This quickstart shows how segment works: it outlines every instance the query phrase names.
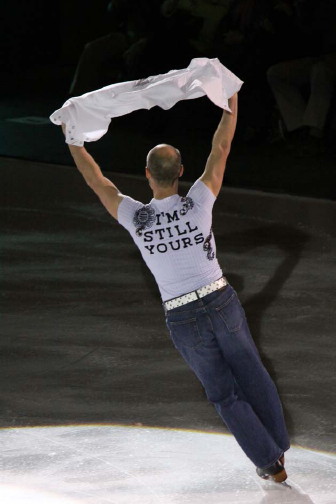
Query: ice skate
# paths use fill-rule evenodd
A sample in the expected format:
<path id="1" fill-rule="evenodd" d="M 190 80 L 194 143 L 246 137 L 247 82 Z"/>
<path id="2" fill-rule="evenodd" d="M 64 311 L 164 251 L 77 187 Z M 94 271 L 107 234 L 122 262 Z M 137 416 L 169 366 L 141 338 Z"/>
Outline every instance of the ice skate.
<path id="1" fill-rule="evenodd" d="M 287 478 L 287 474 L 283 464 L 282 461 L 284 461 L 284 457 L 282 456 L 279 460 L 270 466 L 266 468 L 256 468 L 256 471 L 259 477 L 263 478 L 261 479 L 269 480 L 273 481 L 277 483 L 283 483 Z"/>

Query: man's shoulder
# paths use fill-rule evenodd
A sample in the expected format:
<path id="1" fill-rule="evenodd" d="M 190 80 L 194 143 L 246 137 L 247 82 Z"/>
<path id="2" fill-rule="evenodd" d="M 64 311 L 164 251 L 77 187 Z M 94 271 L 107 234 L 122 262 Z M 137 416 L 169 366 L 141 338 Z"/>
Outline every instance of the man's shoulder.
<path id="1" fill-rule="evenodd" d="M 209 203 L 213 204 L 216 199 L 216 197 L 208 186 L 199 178 L 194 183 L 189 190 L 186 197 L 190 197 L 203 204 Z"/>
<path id="2" fill-rule="evenodd" d="M 131 196 L 124 195 L 118 207 L 118 219 L 119 223 L 125 226 L 127 223 L 132 222 L 137 212 L 140 212 L 142 208 L 149 207 L 147 205 L 131 197 Z"/>

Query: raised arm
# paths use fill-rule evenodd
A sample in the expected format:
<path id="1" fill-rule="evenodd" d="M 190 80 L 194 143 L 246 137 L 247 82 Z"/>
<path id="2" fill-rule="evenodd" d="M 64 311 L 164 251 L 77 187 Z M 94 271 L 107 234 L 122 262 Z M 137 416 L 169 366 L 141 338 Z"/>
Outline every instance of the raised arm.
<path id="1" fill-rule="evenodd" d="M 238 97 L 236 93 L 233 97 L 229 99 L 229 105 L 232 113 L 228 112 L 224 110 L 221 120 L 213 137 L 211 151 L 206 164 L 205 170 L 200 178 L 210 189 L 216 197 L 219 193 L 222 185 L 226 164 L 227 158 L 229 154 L 236 127 L 238 107 Z"/>
<path id="2" fill-rule="evenodd" d="M 91 189 L 95 192 L 109 213 L 117 220 L 118 207 L 123 198 L 123 196 L 112 182 L 104 176 L 101 170 L 91 155 L 86 150 L 84 147 L 80 147 L 69 145 L 69 149 L 71 154 L 78 169 Z"/>

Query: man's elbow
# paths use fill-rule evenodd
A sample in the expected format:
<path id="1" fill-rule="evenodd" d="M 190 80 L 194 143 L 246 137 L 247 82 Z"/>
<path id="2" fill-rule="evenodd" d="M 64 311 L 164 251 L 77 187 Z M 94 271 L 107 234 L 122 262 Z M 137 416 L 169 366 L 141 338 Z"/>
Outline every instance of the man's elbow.
<path id="1" fill-rule="evenodd" d="M 212 155 L 218 159 L 223 159 L 225 160 L 228 156 L 230 152 L 231 147 L 231 143 L 227 141 L 223 141 L 219 143 L 217 143 L 212 145 Z"/>
<path id="2" fill-rule="evenodd" d="M 83 177 L 86 183 L 90 188 L 91 189 L 96 192 L 97 185 L 97 181 L 94 178 L 83 174 Z"/>
<path id="3" fill-rule="evenodd" d="M 93 191 L 97 193 L 105 187 L 109 185 L 109 181 L 102 176 L 100 176 L 94 173 L 90 173 L 83 177 L 84 178 L 87 184 Z"/>

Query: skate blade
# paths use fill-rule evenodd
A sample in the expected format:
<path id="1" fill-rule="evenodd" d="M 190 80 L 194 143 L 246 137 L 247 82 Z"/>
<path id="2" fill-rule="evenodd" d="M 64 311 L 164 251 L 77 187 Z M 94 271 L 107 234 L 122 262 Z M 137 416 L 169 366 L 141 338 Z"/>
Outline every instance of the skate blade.
<path id="1" fill-rule="evenodd" d="M 285 468 L 278 473 L 274 475 L 267 475 L 264 479 L 268 480 L 273 481 L 276 483 L 283 483 L 285 482 L 287 478 L 287 474 Z"/>

